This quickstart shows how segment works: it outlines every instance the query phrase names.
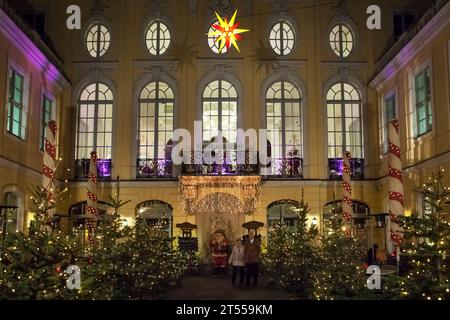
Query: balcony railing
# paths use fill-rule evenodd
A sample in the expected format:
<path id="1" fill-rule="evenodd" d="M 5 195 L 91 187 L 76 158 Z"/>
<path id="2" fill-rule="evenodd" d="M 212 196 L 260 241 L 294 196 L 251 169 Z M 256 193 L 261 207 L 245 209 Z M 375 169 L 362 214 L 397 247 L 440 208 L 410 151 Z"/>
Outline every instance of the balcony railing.
<path id="1" fill-rule="evenodd" d="M 224 155 L 220 164 L 212 161 L 208 162 L 204 161 L 202 152 L 191 152 L 191 159 L 190 163 L 184 163 L 182 166 L 182 174 L 189 175 L 259 175 L 259 168 L 258 164 L 251 164 L 249 158 L 249 152 L 246 152 L 243 159 L 242 164 L 238 164 L 238 154 L 237 150 L 232 150 L 228 156 Z M 212 157 L 216 154 L 212 153 Z"/>
<path id="2" fill-rule="evenodd" d="M 173 164 L 171 159 L 137 159 L 137 179 L 142 179 L 163 178 L 171 178 L 173 175 Z"/>
<path id="3" fill-rule="evenodd" d="M 290 158 L 279 158 L 271 159 L 270 168 L 267 168 L 270 174 L 266 177 L 271 178 L 291 178 L 295 179 L 295 178 L 299 179 L 303 178 L 303 159 L 298 157 L 292 157 Z"/>
<path id="4" fill-rule="evenodd" d="M 343 158 L 330 158 L 328 160 L 329 174 L 329 178 L 334 180 L 338 180 L 342 178 L 343 168 Z M 352 172 L 351 177 L 354 180 L 360 180 L 364 179 L 364 159 L 355 158 L 350 159 L 351 171 Z"/>
<path id="5" fill-rule="evenodd" d="M 99 159 L 97 163 L 97 175 L 98 179 L 103 180 L 107 180 L 111 179 L 112 159 Z M 75 179 L 81 180 L 88 179 L 89 168 L 90 164 L 90 159 L 79 159 L 75 161 Z"/>

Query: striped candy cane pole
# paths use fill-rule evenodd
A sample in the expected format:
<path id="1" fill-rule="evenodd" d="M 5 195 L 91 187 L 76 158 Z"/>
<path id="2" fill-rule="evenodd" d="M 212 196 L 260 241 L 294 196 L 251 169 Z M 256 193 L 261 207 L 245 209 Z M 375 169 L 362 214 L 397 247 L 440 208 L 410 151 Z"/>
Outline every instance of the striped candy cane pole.
<path id="1" fill-rule="evenodd" d="M 351 157 L 351 153 L 347 151 L 344 156 L 343 163 L 343 170 L 342 185 L 343 189 L 342 194 L 342 204 L 343 216 L 348 223 L 351 219 L 352 215 L 352 197 L 351 192 L 352 194 L 351 183 L 351 166 L 350 161 Z"/>
<path id="2" fill-rule="evenodd" d="M 86 210 L 89 215 L 98 216 L 97 199 L 97 166 L 98 158 L 96 152 L 92 150 L 89 166 L 88 178 L 87 201 L 87 206 Z M 93 236 L 94 228 L 90 220 L 87 224 L 88 228 L 88 236 L 91 247 L 94 245 L 94 241 Z"/>
<path id="3" fill-rule="evenodd" d="M 393 243 L 398 246 L 401 242 L 401 238 L 393 224 L 397 224 L 399 222 L 398 217 L 404 215 L 404 204 L 403 199 L 404 189 L 402 175 L 401 150 L 400 149 L 399 123 L 397 119 L 395 119 L 390 122 L 389 129 L 389 201 L 390 229 L 390 236 Z"/>
<path id="4" fill-rule="evenodd" d="M 42 183 L 43 188 L 47 191 L 48 196 L 48 200 L 52 201 L 55 192 L 54 188 L 55 188 L 54 182 L 55 178 L 56 162 L 56 137 L 57 127 L 55 121 L 50 120 L 47 125 L 45 138 L 44 145 L 43 168 Z"/>

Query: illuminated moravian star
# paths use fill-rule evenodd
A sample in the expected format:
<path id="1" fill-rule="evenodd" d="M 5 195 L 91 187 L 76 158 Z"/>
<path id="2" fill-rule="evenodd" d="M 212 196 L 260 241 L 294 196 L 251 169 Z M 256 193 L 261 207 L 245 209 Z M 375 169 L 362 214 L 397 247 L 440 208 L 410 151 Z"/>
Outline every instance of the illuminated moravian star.
<path id="1" fill-rule="evenodd" d="M 243 38 L 239 34 L 250 31 L 251 30 L 246 29 L 238 29 L 239 22 L 235 22 L 237 13 L 237 9 L 233 15 L 229 22 L 228 22 L 227 18 L 223 19 L 220 16 L 216 11 L 215 13 L 218 20 L 218 24 L 213 24 L 212 26 L 213 30 L 208 33 L 208 36 L 217 37 L 215 41 L 216 43 L 220 42 L 218 51 L 222 54 L 222 50 L 225 46 L 228 49 L 233 45 L 239 53 L 240 51 L 237 42 Z"/>

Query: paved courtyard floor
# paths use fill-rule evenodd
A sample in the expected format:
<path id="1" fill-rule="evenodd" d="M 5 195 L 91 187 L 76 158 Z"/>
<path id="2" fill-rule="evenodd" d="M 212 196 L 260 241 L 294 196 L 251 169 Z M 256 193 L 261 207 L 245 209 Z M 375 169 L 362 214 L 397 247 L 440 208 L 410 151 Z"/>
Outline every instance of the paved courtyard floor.
<path id="1" fill-rule="evenodd" d="M 267 281 L 264 277 L 260 278 L 258 286 L 253 288 L 248 289 L 244 287 L 232 286 L 230 276 L 226 277 L 196 276 L 192 276 L 183 279 L 178 287 L 172 288 L 162 295 L 161 295 L 160 299 L 165 300 L 289 300 L 293 298 L 289 293 L 281 289 L 273 289 L 268 286 Z"/>

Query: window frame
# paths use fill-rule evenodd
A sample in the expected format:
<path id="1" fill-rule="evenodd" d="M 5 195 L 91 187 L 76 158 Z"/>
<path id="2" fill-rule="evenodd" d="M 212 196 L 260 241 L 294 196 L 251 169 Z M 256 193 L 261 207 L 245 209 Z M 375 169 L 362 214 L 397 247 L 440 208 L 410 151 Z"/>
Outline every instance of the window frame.
<path id="1" fill-rule="evenodd" d="M 92 146 L 85 146 L 87 145 L 80 146 L 80 133 L 91 133 L 89 132 L 80 132 L 80 125 L 81 117 L 80 110 L 82 105 L 94 105 L 94 111 L 93 122 L 94 128 L 92 132 L 93 136 L 93 144 L 92 149 L 98 150 L 98 139 L 99 105 L 110 105 L 112 110 L 111 111 L 111 117 L 106 117 L 106 106 L 105 109 L 105 116 L 101 119 L 105 120 L 110 119 L 111 121 L 111 131 L 106 131 L 106 121 L 104 125 L 105 130 L 99 133 L 111 133 L 111 144 L 110 148 L 111 156 L 110 158 L 104 158 L 99 156 L 99 160 L 112 160 L 113 155 L 114 139 L 114 132 L 113 128 L 114 124 L 114 92 L 112 87 L 108 84 L 102 81 L 92 81 L 84 85 L 80 91 L 78 96 L 77 103 L 77 117 L 75 149 L 75 160 L 83 160 L 89 158 L 82 158 L 78 157 L 80 147 L 81 148 L 89 148 Z M 81 100 L 81 97 L 85 90 L 95 83 L 95 100 Z M 104 85 L 109 91 L 111 92 L 112 100 L 99 100 L 99 85 Z M 110 147 L 104 146 L 100 147 L 106 150 Z"/>
<path id="2" fill-rule="evenodd" d="M 413 99 L 414 129 L 414 138 L 416 139 L 428 134 L 433 131 L 434 116 L 433 107 L 433 99 L 432 76 L 432 71 L 431 66 L 427 64 L 421 68 L 417 72 L 413 74 L 411 79 L 413 87 L 412 97 Z M 423 74 L 425 74 L 425 87 L 423 88 L 425 91 L 425 99 L 420 103 L 424 103 L 423 107 L 425 110 L 425 118 L 420 120 L 419 119 L 418 104 L 420 104 L 418 101 L 418 94 L 417 81 L 418 77 Z M 418 129 L 420 128 L 419 124 L 421 121 L 425 121 L 426 129 L 423 133 Z"/>
<path id="3" fill-rule="evenodd" d="M 205 140 L 204 136 L 205 132 L 204 122 L 205 110 L 205 102 L 217 102 L 218 108 L 218 113 L 217 117 L 218 119 L 218 123 L 217 130 L 221 132 L 224 139 L 223 133 L 224 134 L 222 127 L 223 117 L 223 106 L 222 108 L 224 102 L 235 102 L 236 106 L 236 115 L 235 113 L 236 121 L 236 132 L 239 127 L 239 95 L 238 91 L 236 87 L 232 82 L 225 79 L 213 79 L 207 83 L 202 91 L 201 98 L 201 110 L 202 132 L 202 142 L 210 142 L 210 140 Z M 236 98 L 224 98 L 222 95 L 223 86 L 222 83 L 225 82 L 232 86 L 229 89 L 233 88 L 236 94 Z M 215 81 L 219 82 L 218 87 L 218 97 L 205 97 L 205 92 L 212 83 L 217 82 Z M 232 143 L 236 144 L 238 140 L 234 141 L 231 141 L 227 139 L 227 143 Z M 230 115 L 230 120 L 232 115 Z M 215 136 L 210 139 L 215 137 Z"/>
<path id="4" fill-rule="evenodd" d="M 350 82 L 345 80 L 333 83 L 326 92 L 326 108 L 327 142 L 327 159 L 342 159 L 346 151 L 352 151 L 348 149 L 357 147 L 361 148 L 361 157 L 354 157 L 358 159 L 365 159 L 364 154 L 365 150 L 364 135 L 364 128 L 362 108 L 362 96 L 360 91 L 357 86 Z M 347 117 L 345 110 L 346 105 L 358 104 L 360 128 L 360 133 L 361 145 L 347 145 L 347 133 L 351 133 L 356 131 L 347 131 L 345 123 L 348 118 L 352 119 L 354 117 Z M 333 145 L 331 145 L 329 139 L 330 129 L 328 122 L 330 119 L 329 112 L 328 108 L 332 104 L 334 109 L 336 105 L 339 105 L 341 109 L 340 115 L 341 121 L 341 131 L 334 130 L 330 132 L 334 134 L 341 132 L 342 136 L 342 156 L 337 158 L 336 154 L 336 149 L 339 145 L 336 145 L 336 134 L 335 137 L 335 141 Z M 344 86 L 346 84 L 352 87 L 358 95 L 358 100 L 345 100 Z M 331 89 L 338 84 L 340 84 L 340 100 L 329 100 L 328 95 Z M 335 148 L 334 154 L 335 156 L 330 158 L 330 147 Z M 331 119 L 335 119 L 340 117 L 333 116 Z M 352 152 L 352 159 L 354 156 L 354 152 Z"/>
<path id="5" fill-rule="evenodd" d="M 30 87 L 30 74 L 16 62 L 11 59 L 8 64 L 6 85 L 7 91 L 6 99 L 5 116 L 6 123 L 4 131 L 10 136 L 16 139 L 20 142 L 25 143 L 28 137 L 28 113 L 29 109 Z M 22 77 L 21 90 L 20 116 L 19 127 L 19 133 L 18 135 L 13 132 L 14 117 L 10 118 L 10 113 L 14 114 L 11 104 L 11 99 L 14 99 L 15 83 L 15 77 L 13 85 L 11 78 L 12 73 L 17 74 Z"/>
<path id="6" fill-rule="evenodd" d="M 267 109 L 269 103 L 275 104 L 276 103 L 281 103 L 281 131 L 282 137 L 281 142 L 282 150 L 281 154 L 283 159 L 290 159 L 287 155 L 288 144 L 286 140 L 286 122 L 287 118 L 286 113 L 286 103 L 299 103 L 299 114 L 300 128 L 299 132 L 300 142 L 300 156 L 299 158 L 303 159 L 304 155 L 304 148 L 303 115 L 303 97 L 301 89 L 295 84 L 292 82 L 283 80 L 281 81 L 277 81 L 271 84 L 266 91 L 265 100 L 265 126 L 268 131 L 268 120 Z M 267 95 L 270 89 L 274 87 L 277 83 L 281 83 L 281 98 L 267 98 Z M 291 85 L 297 91 L 299 95 L 299 99 L 286 99 L 286 90 L 285 85 L 287 84 Z M 274 146 L 273 142 L 269 140 L 272 148 Z M 274 155 L 273 150 L 271 150 L 271 154 Z M 296 118 L 293 115 L 292 118 Z"/>
<path id="7" fill-rule="evenodd" d="M 159 122 L 160 114 L 159 116 L 160 106 L 161 103 L 172 103 L 173 108 L 172 121 L 172 133 L 175 129 L 175 94 L 173 88 L 167 82 L 159 80 L 151 81 L 144 85 L 140 91 L 138 102 L 138 117 L 137 130 L 139 138 L 138 137 L 137 159 L 142 160 L 165 159 L 165 155 L 162 159 L 159 155 L 159 147 L 162 145 L 159 145 Z M 142 116 L 141 115 L 141 106 L 143 103 L 146 104 L 150 103 L 154 103 L 155 107 L 154 114 L 152 115 L 147 115 L 146 118 L 150 117 L 154 117 L 154 124 L 153 155 L 155 156 L 151 157 L 141 158 L 140 155 L 141 154 L 140 149 L 142 146 L 140 137 L 141 131 L 140 121 Z M 142 99 L 141 96 L 142 92 L 152 83 L 156 84 L 155 88 L 156 96 L 154 99 Z M 163 99 L 159 97 L 161 83 L 165 84 L 172 93 L 173 99 Z M 147 149 L 153 145 L 147 144 L 143 146 Z M 168 132 L 166 126 L 164 132 Z M 167 119 L 169 117 L 166 116 L 163 118 Z M 164 145 L 167 146 L 167 140 Z M 147 130 L 146 132 L 151 132 Z"/>
<path id="8" fill-rule="evenodd" d="M 287 20 L 283 19 L 277 21 L 270 27 L 268 39 L 270 48 L 277 54 L 277 56 L 283 57 L 292 54 L 295 48 L 297 43 L 297 39 L 295 27 Z M 293 35 L 293 39 L 284 39 L 282 30 L 284 32 L 283 26 L 285 25 L 289 28 Z M 280 37 L 278 40 L 276 37 L 272 38 L 271 36 L 274 31 L 274 28 L 278 25 L 280 25 Z M 275 41 L 275 43 L 280 45 L 279 50 L 280 48 L 280 53 L 277 52 L 272 44 L 272 41 Z M 287 48 L 283 50 L 285 41 Z M 289 44 L 290 40 L 293 46 L 289 47 Z M 285 53 L 286 49 L 290 52 Z"/>
<path id="9" fill-rule="evenodd" d="M 45 150 L 45 145 L 46 131 L 48 123 L 48 121 L 52 120 L 56 121 L 55 117 L 56 115 L 56 103 L 55 98 L 48 94 L 49 93 L 44 92 L 42 95 L 41 99 L 42 105 L 41 103 L 40 131 L 39 150 L 42 152 L 46 151 Z M 46 112 L 46 107 L 45 102 L 47 101 L 51 102 L 50 103 L 50 111 L 51 112 Z M 48 113 L 50 117 L 46 120 L 45 116 Z"/>
<path id="10" fill-rule="evenodd" d="M 389 128 L 391 120 L 398 118 L 398 110 L 397 95 L 396 90 L 392 90 L 386 94 L 383 98 L 382 103 L 381 128 L 382 130 L 381 134 L 382 142 L 381 140 L 382 150 L 382 154 L 386 155 L 389 151 Z M 388 119 L 388 102 L 393 100 L 393 112 L 394 116 L 392 119 Z"/>
<path id="11" fill-rule="evenodd" d="M 353 25 L 347 21 L 337 21 L 332 24 L 328 31 L 328 36 L 327 38 L 328 46 L 333 54 L 337 57 L 341 59 L 346 59 L 350 58 L 355 50 L 357 41 L 356 33 L 355 29 Z M 341 36 L 342 32 L 342 26 L 344 26 L 348 29 L 350 34 L 352 37 L 352 47 L 350 51 L 346 48 L 344 49 L 343 45 L 344 41 L 343 41 Z M 333 30 L 338 27 L 339 40 L 334 39 L 333 41 L 330 39 L 333 32 Z M 334 49 L 332 44 L 338 42 L 338 52 L 335 51 L 335 47 Z M 350 52 L 345 56 L 343 55 L 347 49 Z"/>
<path id="12" fill-rule="evenodd" d="M 226 46 L 223 47 L 221 52 L 219 52 L 219 49 L 220 45 L 216 45 L 215 42 L 215 40 L 219 37 L 209 36 L 209 33 L 214 30 L 212 26 L 214 24 L 219 24 L 219 21 L 216 19 L 212 19 L 214 20 L 211 20 L 207 27 L 207 40 L 206 42 L 209 50 L 215 55 L 223 55 L 229 52 L 229 51 Z M 218 51 L 216 51 L 212 48 L 214 48 Z M 212 41 L 212 44 L 209 42 Z"/>
<path id="13" fill-rule="evenodd" d="M 146 26 L 144 30 L 144 45 L 148 53 L 152 56 L 156 57 L 163 56 L 168 53 L 170 47 L 173 39 L 171 29 L 169 26 L 169 24 L 162 20 L 158 19 L 154 19 L 149 22 Z M 150 51 L 154 47 L 149 47 L 148 42 L 150 41 L 153 45 L 153 40 L 147 36 L 149 35 L 150 29 L 154 24 L 157 24 L 155 32 L 157 33 L 157 37 L 156 42 L 157 45 L 155 54 Z M 168 39 L 161 39 L 160 36 L 161 28 L 161 24 L 164 25 L 168 34 Z M 166 42 L 164 41 L 168 40 L 168 44 L 166 48 L 161 47 L 161 42 Z M 161 52 L 162 48 L 165 51 Z"/>
<path id="14" fill-rule="evenodd" d="M 102 58 L 107 55 L 110 50 L 112 46 L 113 39 L 111 30 L 111 26 L 103 21 L 99 20 L 92 20 L 88 25 L 84 34 L 83 41 L 84 47 L 88 56 L 92 59 L 98 59 Z M 104 27 L 109 35 L 109 41 L 104 40 L 104 42 L 108 44 L 103 54 L 100 55 L 101 51 L 100 47 L 102 42 L 100 39 L 101 27 Z M 94 49 L 95 56 L 91 54 L 91 50 L 89 50 L 88 45 L 88 37 L 91 32 L 91 30 L 96 27 L 98 28 L 95 32 L 97 35 L 97 39 L 90 41 L 96 44 Z"/>

